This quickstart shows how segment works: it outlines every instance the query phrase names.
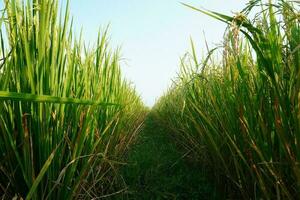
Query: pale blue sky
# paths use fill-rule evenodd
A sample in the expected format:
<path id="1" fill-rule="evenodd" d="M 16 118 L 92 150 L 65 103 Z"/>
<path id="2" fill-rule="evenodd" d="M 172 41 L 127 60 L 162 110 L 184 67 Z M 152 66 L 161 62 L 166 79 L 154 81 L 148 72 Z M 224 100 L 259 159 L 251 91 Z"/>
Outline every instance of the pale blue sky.
<path id="1" fill-rule="evenodd" d="M 74 18 L 75 26 L 78 31 L 83 26 L 84 39 L 92 44 L 96 39 L 98 29 L 110 23 L 110 34 L 113 45 L 122 47 L 122 56 L 126 61 L 122 66 L 125 77 L 133 82 L 138 92 L 148 106 L 152 106 L 157 98 L 163 94 L 171 84 L 171 79 L 175 77 L 178 70 L 179 59 L 190 47 L 189 39 L 190 35 L 196 43 L 199 54 L 205 51 L 204 46 L 204 39 L 203 32 L 205 32 L 206 38 L 210 47 L 221 42 L 222 36 L 225 28 L 224 24 L 192 10 L 182 5 L 176 0 L 71 0 L 71 12 Z M 247 1 L 245 0 L 181 0 L 181 2 L 187 3 L 195 6 L 230 14 L 241 10 Z"/>

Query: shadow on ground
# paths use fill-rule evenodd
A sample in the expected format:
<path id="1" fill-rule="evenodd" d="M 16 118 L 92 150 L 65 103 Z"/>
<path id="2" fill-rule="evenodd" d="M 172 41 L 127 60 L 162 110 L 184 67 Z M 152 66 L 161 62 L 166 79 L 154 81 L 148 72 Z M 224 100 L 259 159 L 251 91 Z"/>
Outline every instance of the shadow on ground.
<path id="1" fill-rule="evenodd" d="M 128 191 L 125 196 L 129 199 L 209 199 L 218 199 L 215 187 L 206 180 L 205 173 L 195 165 L 188 164 L 183 158 L 182 154 L 178 151 L 174 141 L 166 134 L 164 129 L 152 115 L 149 115 L 145 122 L 145 126 L 138 139 L 136 144 L 133 146 L 128 155 L 128 165 L 122 168 L 121 173 L 128 187 Z"/>

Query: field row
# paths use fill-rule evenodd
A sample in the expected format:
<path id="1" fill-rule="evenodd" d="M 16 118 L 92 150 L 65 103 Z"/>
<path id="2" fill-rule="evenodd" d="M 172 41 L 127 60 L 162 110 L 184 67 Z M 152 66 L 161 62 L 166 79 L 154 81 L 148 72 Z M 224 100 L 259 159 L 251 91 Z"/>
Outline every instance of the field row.
<path id="1" fill-rule="evenodd" d="M 124 79 L 120 67 L 120 50 L 110 48 L 107 28 L 99 33 L 97 43 L 91 48 L 87 47 L 81 37 L 77 38 L 73 30 L 73 21 L 69 19 L 69 2 L 65 10 L 61 10 L 59 0 L 30 0 L 26 1 L 4 0 L 5 8 L 1 11 L 0 52 L 0 195 L 1 199 L 68 199 L 127 198 L 127 178 L 136 179 L 120 170 L 131 157 L 129 151 L 143 129 L 144 122 L 147 115 L 155 119 L 155 123 L 147 122 L 145 131 L 148 138 L 157 131 L 149 141 L 161 146 L 161 158 L 176 160 L 172 155 L 163 155 L 163 152 L 180 152 L 177 156 L 181 166 L 176 173 L 183 169 L 182 174 L 170 179 L 158 180 L 177 180 L 172 191 L 176 191 L 175 185 L 187 184 L 181 188 L 187 188 L 188 183 L 181 183 L 176 177 L 188 176 L 189 165 L 206 170 L 207 177 L 217 187 L 218 193 L 214 198 L 235 199 L 300 199 L 300 26 L 299 3 L 280 0 L 275 2 L 258 0 L 249 2 L 244 10 L 234 16 L 229 16 L 183 4 L 193 12 L 199 12 L 214 18 L 228 25 L 221 47 L 209 49 L 206 57 L 199 59 L 191 39 L 191 51 L 181 58 L 180 73 L 167 93 L 159 99 L 155 106 L 150 110 L 146 107 L 132 85 Z M 151 156 L 140 160 L 140 166 L 150 160 L 160 161 Z M 167 194 L 166 198 L 185 197 L 186 191 L 180 195 Z M 132 154 L 155 156 L 152 151 Z M 157 134 L 167 134 L 159 141 Z M 161 160 L 163 166 L 169 166 L 169 162 Z M 159 191 L 156 186 L 148 191 Z M 175 143 L 166 146 L 166 141 Z M 145 174 L 148 170 L 138 169 Z M 166 135 L 173 139 L 165 140 Z M 163 147 L 173 149 L 167 151 Z M 169 176 L 167 169 L 165 176 Z M 194 177 L 189 180 L 196 181 Z"/>

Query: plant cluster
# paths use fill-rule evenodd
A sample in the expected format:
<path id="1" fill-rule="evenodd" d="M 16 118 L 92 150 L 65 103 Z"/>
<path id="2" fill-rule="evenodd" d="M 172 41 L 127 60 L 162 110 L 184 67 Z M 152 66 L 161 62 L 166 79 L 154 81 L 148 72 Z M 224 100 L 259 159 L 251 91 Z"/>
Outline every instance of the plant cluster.
<path id="1" fill-rule="evenodd" d="M 191 52 L 181 59 L 181 72 L 177 80 L 167 94 L 160 99 L 154 110 L 167 127 L 180 139 L 185 147 L 194 153 L 194 158 L 209 166 L 214 171 L 213 176 L 217 179 L 225 193 L 231 198 L 256 199 L 300 199 L 300 192 L 300 65 L 300 32 L 299 3 L 280 0 L 275 2 L 257 0 L 249 2 L 246 8 L 234 17 L 189 6 L 193 9 L 228 24 L 228 28 L 225 34 L 222 50 L 219 54 L 222 59 L 217 60 L 212 56 L 217 49 L 212 49 L 202 62 L 198 60 L 193 43 Z"/>
<path id="2" fill-rule="evenodd" d="M 7 200 L 16 197 L 31 199 L 90 199 L 115 192 L 120 182 L 118 174 L 118 168 L 129 146 L 134 139 L 143 122 L 145 111 L 143 104 L 132 86 L 122 78 L 120 68 L 120 55 L 119 50 L 110 49 L 107 30 L 100 32 L 96 46 L 91 49 L 86 47 L 81 37 L 77 38 L 74 33 L 67 3 L 66 10 L 59 10 L 60 4 L 58 0 L 30 0 L 26 1 L 4 0 L 5 7 L 1 14 L 0 51 L 1 55 L 0 72 L 0 197 Z"/>

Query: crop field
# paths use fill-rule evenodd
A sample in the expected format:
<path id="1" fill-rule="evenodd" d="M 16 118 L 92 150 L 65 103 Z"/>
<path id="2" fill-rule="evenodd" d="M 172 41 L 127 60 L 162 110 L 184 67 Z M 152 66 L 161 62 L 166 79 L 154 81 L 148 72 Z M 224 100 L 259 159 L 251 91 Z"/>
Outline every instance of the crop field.
<path id="1" fill-rule="evenodd" d="M 0 199 L 51 199 L 55 200 L 80 199 L 264 199 L 292 200 L 300 197 L 300 2 L 281 0 L 276 1 L 250 0 L 243 10 L 230 16 L 183 3 L 179 5 L 193 12 L 210 17 L 227 25 L 221 46 L 205 49 L 208 53 L 200 58 L 194 40 L 190 40 L 191 50 L 180 58 L 180 71 L 167 92 L 157 100 L 152 108 L 147 107 L 138 92 L 122 71 L 122 51 L 118 48 L 114 48 L 110 41 L 109 28 L 100 29 L 96 44 L 87 45 L 81 34 L 76 34 L 69 8 L 73 1 L 68 1 L 64 7 L 59 0 L 3 0 L 0 16 L 1 29 L 0 34 Z"/>

